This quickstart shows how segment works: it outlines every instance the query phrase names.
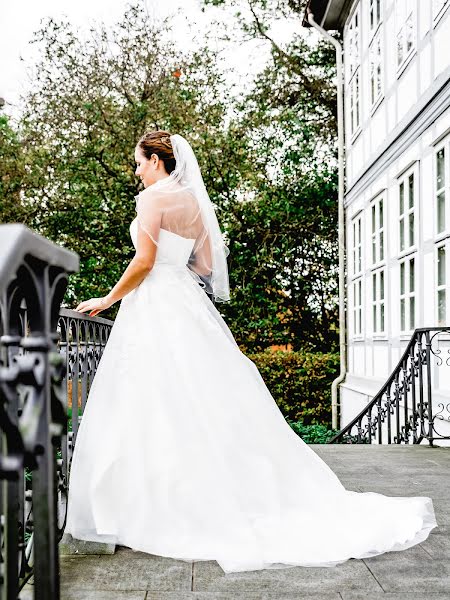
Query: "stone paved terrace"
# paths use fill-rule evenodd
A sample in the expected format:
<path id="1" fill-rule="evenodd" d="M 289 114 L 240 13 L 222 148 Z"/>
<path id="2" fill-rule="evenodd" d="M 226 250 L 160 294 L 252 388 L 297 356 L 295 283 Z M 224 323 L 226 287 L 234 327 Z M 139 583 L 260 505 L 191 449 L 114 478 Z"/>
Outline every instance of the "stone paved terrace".
<path id="1" fill-rule="evenodd" d="M 433 499 L 438 525 L 425 542 L 402 552 L 393 552 L 363 560 L 352 559 L 335 568 L 321 568 L 293 567 L 284 569 L 225 574 L 215 561 L 190 563 L 133 551 L 124 547 L 117 547 L 115 554 L 65 556 L 61 558 L 62 600 L 297 600 L 301 599 L 326 600 L 450 600 L 450 448 L 430 448 L 426 446 L 330 445 L 312 445 L 313 449 L 331 466 L 347 489 L 358 491 L 371 491 L 400 496 L 426 495 Z M 32 598 L 29 584 L 21 596 L 22 600 Z"/>

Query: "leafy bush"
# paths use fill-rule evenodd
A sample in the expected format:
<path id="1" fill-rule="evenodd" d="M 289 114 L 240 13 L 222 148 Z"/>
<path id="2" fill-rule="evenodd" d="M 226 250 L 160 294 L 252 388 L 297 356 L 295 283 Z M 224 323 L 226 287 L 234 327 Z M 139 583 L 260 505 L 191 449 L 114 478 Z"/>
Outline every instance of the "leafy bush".
<path id="1" fill-rule="evenodd" d="M 294 431 L 296 433 L 300 436 L 305 443 L 312 444 L 326 444 L 339 430 L 330 429 L 325 425 L 320 424 L 306 425 L 302 421 L 294 422 L 287 420 L 288 423 Z"/>
<path id="2" fill-rule="evenodd" d="M 301 421 L 305 425 L 324 425 L 331 422 L 331 385 L 334 378 L 338 375 L 339 363 L 339 355 L 334 353 L 324 353 L 312 352 L 272 350 L 268 349 L 263 352 L 246 355 L 254 362 L 285 418 L 295 422 Z"/>

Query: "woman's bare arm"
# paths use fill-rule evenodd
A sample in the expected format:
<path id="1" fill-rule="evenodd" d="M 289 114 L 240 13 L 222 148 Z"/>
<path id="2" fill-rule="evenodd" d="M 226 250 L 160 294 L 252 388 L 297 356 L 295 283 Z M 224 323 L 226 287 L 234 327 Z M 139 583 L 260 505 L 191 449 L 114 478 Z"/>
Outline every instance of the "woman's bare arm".
<path id="1" fill-rule="evenodd" d="M 105 298 L 111 305 L 121 299 L 139 285 L 152 269 L 155 261 L 157 247 L 146 232 L 142 230 L 138 222 L 137 245 L 136 254 L 130 262 L 120 279 Z"/>

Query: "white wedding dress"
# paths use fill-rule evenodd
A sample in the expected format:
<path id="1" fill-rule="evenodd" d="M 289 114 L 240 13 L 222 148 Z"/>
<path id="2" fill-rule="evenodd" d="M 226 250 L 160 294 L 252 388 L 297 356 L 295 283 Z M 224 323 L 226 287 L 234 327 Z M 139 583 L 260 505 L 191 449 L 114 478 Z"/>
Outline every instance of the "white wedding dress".
<path id="1" fill-rule="evenodd" d="M 187 561 L 216 560 L 226 573 L 293 566 L 332 567 L 351 558 L 365 558 L 386 552 L 406 549 L 425 540 L 437 523 L 430 497 L 392 497 L 372 492 L 362 493 L 346 490 L 332 470 L 288 425 L 255 366 L 240 350 L 222 317 L 186 266 L 195 240 L 161 229 L 155 266 L 138 287 L 123 298 L 94 379 L 78 434 L 71 469 L 66 532 L 78 539 L 117 543 L 141 551 Z M 136 248 L 137 219 L 129 227 Z"/>

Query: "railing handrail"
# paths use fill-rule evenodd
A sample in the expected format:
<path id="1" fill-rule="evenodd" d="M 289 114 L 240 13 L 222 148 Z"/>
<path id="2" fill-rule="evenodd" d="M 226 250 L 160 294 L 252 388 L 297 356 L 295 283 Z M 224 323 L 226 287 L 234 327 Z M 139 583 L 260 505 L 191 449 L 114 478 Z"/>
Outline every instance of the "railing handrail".
<path id="1" fill-rule="evenodd" d="M 46 263 L 50 266 L 56 265 L 60 268 L 62 268 L 68 273 L 74 273 L 78 271 L 79 267 L 79 258 L 77 254 L 67 249 L 52 242 L 46 238 L 22 224 L 16 223 L 10 223 L 6 224 L 1 224 L 0 251 L 0 255 L 2 259 L 0 262 L 0 292 L 4 292 L 4 289 L 15 275 L 18 269 L 21 265 L 25 256 L 30 255 Z"/>
<path id="2" fill-rule="evenodd" d="M 96 316 L 91 316 L 86 313 L 82 313 L 68 308 L 61 307 L 59 313 L 60 316 L 64 317 L 68 317 L 81 320 L 94 322 L 98 324 L 108 325 L 112 327 L 114 323 L 114 320 L 111 320 L 104 317 Z"/>
<path id="3" fill-rule="evenodd" d="M 371 410 L 380 399 L 388 388 L 392 385 L 398 375 L 401 368 L 405 361 L 410 355 L 411 349 L 417 342 L 418 336 L 427 332 L 436 331 L 450 331 L 450 326 L 441 326 L 416 328 L 412 334 L 410 339 L 402 355 L 397 364 L 383 385 L 368 404 L 344 427 L 326 443 L 333 443 L 347 432 L 351 430 L 362 417 Z"/>

